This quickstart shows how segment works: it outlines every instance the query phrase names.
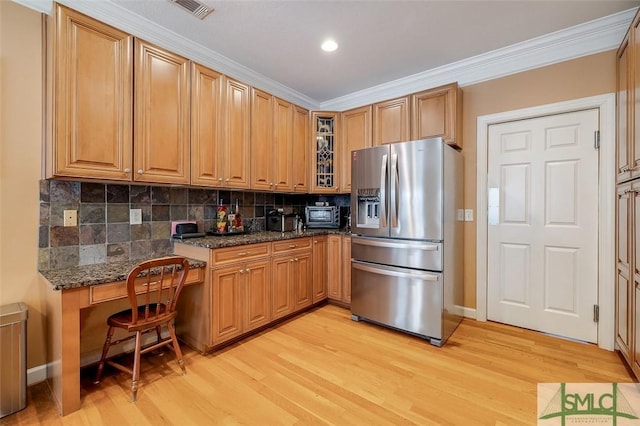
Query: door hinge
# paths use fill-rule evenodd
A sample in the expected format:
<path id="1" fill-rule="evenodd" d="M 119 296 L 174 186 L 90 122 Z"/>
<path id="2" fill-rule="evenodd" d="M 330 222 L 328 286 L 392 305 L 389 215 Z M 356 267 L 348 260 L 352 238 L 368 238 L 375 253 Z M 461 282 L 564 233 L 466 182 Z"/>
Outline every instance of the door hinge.
<path id="1" fill-rule="evenodd" d="M 598 150 L 600 147 L 600 131 L 598 130 L 597 129 L 594 133 L 594 149 Z"/>
<path id="2" fill-rule="evenodd" d="M 598 321 L 599 323 L 599 305 L 595 304 L 597 305 L 593 305 L 593 321 L 597 323 Z"/>

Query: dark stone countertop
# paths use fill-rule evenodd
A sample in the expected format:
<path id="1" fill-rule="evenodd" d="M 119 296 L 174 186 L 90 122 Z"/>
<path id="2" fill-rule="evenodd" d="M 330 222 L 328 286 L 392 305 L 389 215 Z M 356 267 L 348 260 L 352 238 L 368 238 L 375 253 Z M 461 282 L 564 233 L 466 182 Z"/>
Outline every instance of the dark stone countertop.
<path id="1" fill-rule="evenodd" d="M 350 232 L 343 229 L 311 229 L 300 233 L 295 231 L 287 232 L 283 233 L 275 231 L 262 231 L 249 233 L 240 235 L 212 236 L 208 236 L 199 238 L 179 239 L 173 239 L 173 243 L 182 243 L 188 245 L 211 249 L 237 246 L 267 242 L 284 240 L 307 237 L 312 237 L 318 235 L 338 234 L 341 235 L 350 235 Z"/>
<path id="2" fill-rule="evenodd" d="M 133 261 L 96 264 L 76 267 L 46 270 L 39 271 L 52 285 L 54 290 L 66 290 L 86 286 L 90 286 L 126 280 L 128 273 L 136 266 L 144 260 L 143 259 Z M 201 268 L 206 267 L 206 262 L 189 258 L 190 269 Z"/>

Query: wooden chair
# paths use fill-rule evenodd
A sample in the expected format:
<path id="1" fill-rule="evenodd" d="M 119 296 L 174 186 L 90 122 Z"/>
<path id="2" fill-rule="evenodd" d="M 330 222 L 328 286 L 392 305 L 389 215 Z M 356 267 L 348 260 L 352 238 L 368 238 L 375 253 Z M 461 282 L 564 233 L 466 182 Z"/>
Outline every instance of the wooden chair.
<path id="1" fill-rule="evenodd" d="M 111 315 L 107 321 L 109 327 L 98 367 L 95 383 L 99 384 L 105 362 L 120 370 L 132 374 L 132 402 L 136 402 L 140 368 L 140 359 L 141 355 L 166 345 L 172 345 L 174 351 L 183 374 L 186 374 L 183 358 L 175 332 L 173 321 L 177 316 L 176 305 L 189 269 L 189 262 L 186 258 L 174 256 L 146 261 L 133 268 L 127 276 L 127 290 L 131 309 Z M 133 370 L 106 358 L 111 346 L 135 338 L 134 361 Z M 157 339 L 155 343 L 142 347 L 142 334 L 156 330 Z M 120 328 L 134 334 L 114 342 L 111 341 L 115 328 Z M 161 328 L 163 324 L 167 326 L 170 337 L 165 339 L 161 339 Z"/>

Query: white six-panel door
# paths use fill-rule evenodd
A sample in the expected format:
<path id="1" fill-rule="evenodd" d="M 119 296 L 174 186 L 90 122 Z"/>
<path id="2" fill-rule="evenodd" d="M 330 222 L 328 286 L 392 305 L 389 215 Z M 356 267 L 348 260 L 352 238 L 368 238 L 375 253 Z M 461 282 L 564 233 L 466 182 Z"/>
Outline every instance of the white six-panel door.
<path id="1" fill-rule="evenodd" d="M 593 311 L 598 295 L 598 155 L 594 145 L 594 135 L 598 128 L 598 109 L 594 109 L 492 125 L 489 126 L 488 149 L 488 212 L 487 319 L 591 342 L 597 342 L 597 325 L 593 320 Z"/>

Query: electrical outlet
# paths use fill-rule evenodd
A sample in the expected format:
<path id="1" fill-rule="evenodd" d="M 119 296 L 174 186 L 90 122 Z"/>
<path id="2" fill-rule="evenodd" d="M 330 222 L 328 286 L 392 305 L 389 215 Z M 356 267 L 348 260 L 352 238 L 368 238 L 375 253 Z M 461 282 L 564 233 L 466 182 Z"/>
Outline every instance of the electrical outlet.
<path id="1" fill-rule="evenodd" d="M 130 209 L 130 224 L 135 225 L 142 224 L 142 210 L 140 209 Z"/>
<path id="2" fill-rule="evenodd" d="M 73 227 L 77 226 L 77 210 L 64 210 L 63 213 L 63 223 L 64 227 Z"/>
<path id="3" fill-rule="evenodd" d="M 464 212 L 464 221 L 472 222 L 474 220 L 473 217 L 473 209 L 465 209 Z"/>

